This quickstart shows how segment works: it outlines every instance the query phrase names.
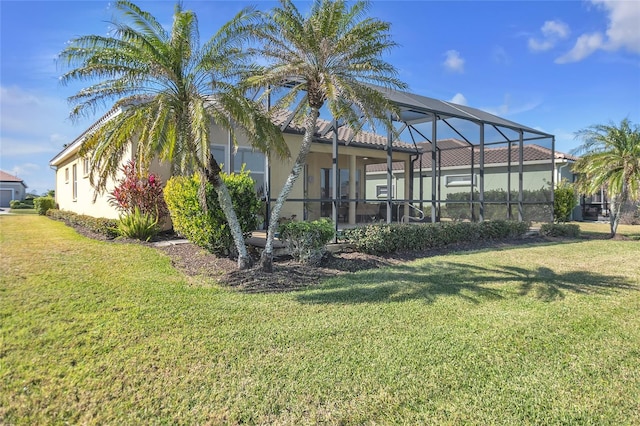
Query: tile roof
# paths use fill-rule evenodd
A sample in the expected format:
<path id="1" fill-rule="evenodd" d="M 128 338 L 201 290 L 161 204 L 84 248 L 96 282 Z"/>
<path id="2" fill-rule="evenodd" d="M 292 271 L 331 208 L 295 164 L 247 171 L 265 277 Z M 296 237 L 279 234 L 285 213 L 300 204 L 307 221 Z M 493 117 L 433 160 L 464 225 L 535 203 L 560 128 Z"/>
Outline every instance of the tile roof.
<path id="1" fill-rule="evenodd" d="M 348 145 L 378 149 L 386 149 L 387 141 L 386 137 L 370 131 L 360 131 L 353 137 L 353 130 L 347 126 L 340 126 L 338 130 L 338 141 L 340 145 L 344 146 Z M 331 130 L 331 121 L 322 119 L 318 119 L 318 129 L 315 136 L 316 140 L 320 140 L 326 142 L 331 142 L 333 135 L 333 130 Z M 282 126 L 290 119 L 291 111 L 286 110 L 282 110 L 271 114 L 275 125 Z M 302 124 L 292 120 L 283 131 L 289 133 L 300 134 L 304 133 L 304 128 Z M 412 144 L 396 141 L 391 144 L 398 151 L 409 152 L 416 153 L 416 147 Z"/>
<path id="2" fill-rule="evenodd" d="M 466 166 L 471 164 L 472 154 L 471 147 L 466 143 L 462 141 L 454 139 L 447 139 L 438 142 L 437 147 L 440 148 L 440 155 L 441 167 L 446 168 L 460 166 Z M 523 146 L 523 162 L 551 160 L 552 150 L 536 144 L 527 144 Z M 485 148 L 484 154 L 484 164 L 504 164 L 508 162 L 509 155 L 507 146 L 493 148 Z M 422 157 L 423 170 L 430 170 L 431 162 L 431 143 L 421 143 L 419 146 L 423 152 Z M 386 171 L 386 164 L 373 164 L 367 166 L 367 172 Z M 518 164 L 519 160 L 519 153 L 517 147 L 512 147 L 510 156 L 512 164 Z M 556 151 L 555 158 L 574 161 L 578 158 L 571 155 Z M 473 164 L 479 164 L 479 147 L 474 145 L 473 152 Z M 404 166 L 402 162 L 393 163 L 393 170 L 403 170 Z M 416 160 L 416 169 L 419 168 L 419 162 Z"/>
<path id="3" fill-rule="evenodd" d="M 0 181 L 5 182 L 23 182 L 23 179 L 20 178 L 16 176 L 10 174 L 1 170 L 0 171 Z"/>

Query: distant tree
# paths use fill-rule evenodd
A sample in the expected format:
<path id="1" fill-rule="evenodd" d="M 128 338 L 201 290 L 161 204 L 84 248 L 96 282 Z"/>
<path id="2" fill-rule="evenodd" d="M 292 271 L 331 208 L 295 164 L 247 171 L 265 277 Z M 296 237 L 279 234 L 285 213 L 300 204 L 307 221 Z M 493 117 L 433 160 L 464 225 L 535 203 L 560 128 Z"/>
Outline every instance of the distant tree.
<path id="1" fill-rule="evenodd" d="M 583 155 L 573 164 L 573 171 L 579 175 L 576 185 L 579 192 L 586 194 L 596 194 L 602 187 L 606 188 L 609 198 L 610 212 L 610 228 L 612 238 L 616 234 L 622 207 L 629 200 L 640 200 L 640 128 L 625 118 L 617 126 L 613 123 L 606 125 L 593 125 L 576 133 L 576 137 L 583 139 L 583 144 L 574 150 L 574 154 Z"/>
<path id="2" fill-rule="evenodd" d="M 80 154 L 89 156 L 92 164 L 91 182 L 99 191 L 104 190 L 107 180 L 114 177 L 121 166 L 124 155 L 135 139 L 135 158 L 141 171 L 146 171 L 154 156 L 171 163 L 173 174 L 191 175 L 197 172 L 202 177 L 200 202 L 203 209 L 207 207 L 204 188 L 207 181 L 215 188 L 233 235 L 238 253 L 238 267 L 243 270 L 251 265 L 240 226 L 227 189 L 220 177 L 220 166 L 210 151 L 211 124 L 215 123 L 231 132 L 235 143 L 235 127 L 241 129 L 253 146 L 262 151 L 288 155 L 287 149 L 280 131 L 265 114 L 261 106 L 248 100 L 235 84 L 246 66 L 246 53 L 242 46 L 246 32 L 241 30 L 256 17 L 256 12 L 245 8 L 215 33 L 204 45 L 200 46 L 197 17 L 194 12 L 182 10 L 181 3 L 176 4 L 171 31 L 167 31 L 157 19 L 131 2 L 120 0 L 114 4 L 122 19 L 113 23 L 114 36 L 90 35 L 76 38 L 58 56 L 65 65 L 73 68 L 61 77 L 62 82 L 99 80 L 68 99 L 74 105 L 71 118 L 94 111 L 97 105 L 114 102 L 112 107 L 121 109 L 120 113 L 87 135 Z"/>
<path id="3" fill-rule="evenodd" d="M 390 127 L 387 117 L 393 107 L 386 97 L 365 83 L 374 83 L 390 88 L 405 88 L 405 84 L 398 80 L 396 69 L 381 58 L 384 54 L 396 45 L 389 35 L 390 24 L 367 16 L 368 2 L 358 1 L 348 6 L 345 1 L 317 0 L 313 2 L 308 16 L 304 17 L 291 0 L 281 0 L 280 5 L 264 16 L 264 20 L 253 28 L 260 45 L 254 50 L 263 64 L 247 81 L 250 85 L 264 88 L 268 94 L 270 89 L 288 83 L 291 90 L 275 104 L 276 110 L 287 109 L 294 105 L 293 112 L 303 122 L 304 134 L 301 146 L 291 171 L 271 211 L 266 244 L 261 257 L 261 268 L 271 272 L 273 263 L 273 239 L 278 226 L 280 211 L 292 188 L 302 171 L 316 131 L 321 108 L 326 104 L 333 117 L 342 120 L 356 132 L 361 128 L 361 119 L 373 125 L 375 121 L 381 120 Z"/>

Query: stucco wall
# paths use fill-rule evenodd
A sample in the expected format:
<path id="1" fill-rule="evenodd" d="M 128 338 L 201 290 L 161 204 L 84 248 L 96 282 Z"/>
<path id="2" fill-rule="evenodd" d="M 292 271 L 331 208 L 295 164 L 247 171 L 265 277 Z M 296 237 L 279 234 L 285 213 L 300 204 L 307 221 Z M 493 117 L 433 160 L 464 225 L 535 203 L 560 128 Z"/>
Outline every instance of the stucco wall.
<path id="1" fill-rule="evenodd" d="M 98 195 L 90 184 L 89 173 L 85 173 L 84 166 L 84 160 L 74 155 L 56 169 L 56 201 L 60 209 L 91 216 L 115 219 L 119 217 L 120 212 L 109 203 L 109 194 L 115 187 L 117 181 L 123 177 L 122 171 L 118 172 L 115 180 L 109 179 L 106 186 L 106 190 Z M 164 183 L 170 178 L 170 166 L 155 160 L 151 163 L 150 172 L 160 177 Z M 73 168 L 75 164 L 77 174 L 77 194 L 75 198 L 73 192 Z M 132 158 L 131 149 L 124 154 L 124 163 Z"/>
<path id="2" fill-rule="evenodd" d="M 537 190 L 549 187 L 552 177 L 550 165 L 546 164 L 530 164 L 524 166 L 523 185 L 523 190 Z M 442 170 L 440 183 L 441 199 L 445 201 L 449 193 L 470 192 L 470 185 L 461 185 L 447 184 L 447 177 L 468 175 L 472 172 L 467 166 Z M 501 189 L 507 190 L 507 166 L 499 167 L 485 167 L 485 179 L 484 186 L 486 191 Z M 377 185 L 387 185 L 387 172 L 367 173 L 366 186 L 367 193 L 375 194 Z M 401 198 L 400 194 L 404 194 L 405 188 L 404 173 L 395 171 L 393 175 L 394 198 Z M 432 185 L 430 173 L 425 171 L 423 181 L 423 199 L 430 200 L 432 193 Z M 415 171 L 413 185 L 414 200 L 420 198 L 420 180 L 418 171 Z M 517 191 L 519 186 L 519 176 L 512 166 L 510 187 L 512 191 Z M 474 171 L 475 179 L 474 190 L 479 190 L 479 176 L 477 167 Z"/>
<path id="3" fill-rule="evenodd" d="M 106 192 L 96 197 L 87 175 L 83 174 L 83 162 L 74 155 L 70 155 L 68 159 L 58 165 L 56 172 L 56 200 L 61 209 L 98 217 L 117 218 L 119 213 L 108 201 L 108 194 L 114 187 L 114 181 L 108 181 Z M 321 170 L 332 167 L 332 144 L 314 143 L 309 154 L 306 168 L 294 185 L 288 199 L 320 198 Z M 338 165 L 340 169 L 347 169 L 355 162 L 356 169 L 360 171 L 360 182 L 355 192 L 359 198 L 375 198 L 375 190 L 372 194 L 365 188 L 365 164 L 377 159 L 381 162 L 385 161 L 386 155 L 385 150 L 348 146 L 339 148 Z M 302 135 L 285 134 L 284 138 L 291 152 L 291 158 L 283 159 L 273 155 L 270 161 L 271 185 L 271 198 L 276 199 L 291 170 L 302 141 Z M 211 134 L 211 143 L 218 148 L 215 159 L 223 165 L 223 170 L 239 169 L 239 165 L 232 155 L 234 149 L 230 141 L 228 132 L 214 125 Z M 280 217 L 290 217 L 295 214 L 297 220 L 307 219 L 312 220 L 321 217 L 321 203 L 307 203 L 305 212 L 305 202 L 285 202 Z M 170 177 L 170 165 L 153 161 L 151 172 L 159 175 L 165 183 Z M 239 132 L 236 136 L 239 149 L 250 149 L 251 147 L 244 135 Z M 77 197 L 73 198 L 73 167 L 75 163 L 77 172 Z M 409 159 L 409 154 L 394 153 L 394 161 L 405 161 Z M 132 158 L 131 149 L 124 155 L 124 162 Z M 69 179 L 65 178 L 68 169 Z M 122 177 L 120 172 L 116 180 Z"/>
<path id="4" fill-rule="evenodd" d="M 24 200 L 26 193 L 26 189 L 24 185 L 20 182 L 14 182 L 6 181 L 4 182 L 0 182 L 0 207 L 9 207 L 12 200 Z"/>

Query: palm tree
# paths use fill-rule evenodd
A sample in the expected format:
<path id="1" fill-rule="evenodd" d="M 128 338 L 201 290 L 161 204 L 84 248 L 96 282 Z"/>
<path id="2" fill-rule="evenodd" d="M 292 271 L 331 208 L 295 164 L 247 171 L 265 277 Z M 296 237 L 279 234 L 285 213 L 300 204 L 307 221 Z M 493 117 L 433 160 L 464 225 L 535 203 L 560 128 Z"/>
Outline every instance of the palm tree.
<path id="1" fill-rule="evenodd" d="M 172 164 L 173 174 L 199 174 L 201 178 L 201 203 L 205 209 L 204 186 L 207 180 L 213 184 L 229 224 L 238 253 L 238 267 L 243 270 L 251 265 L 242 234 L 227 188 L 220 178 L 220 167 L 210 150 L 211 123 L 215 123 L 235 135 L 234 128 L 239 127 L 248 137 L 253 146 L 263 151 L 273 151 L 285 156 L 288 152 L 281 133 L 257 104 L 251 102 L 233 85 L 246 67 L 246 52 L 242 49 L 244 26 L 249 25 L 258 15 L 253 9 L 245 9 L 217 31 L 204 45 L 200 46 L 197 17 L 192 11 L 184 11 L 179 2 L 175 8 L 171 32 L 166 31 L 154 17 L 131 2 L 120 0 L 114 4 L 124 19 L 113 23 L 115 29 L 112 36 L 87 35 L 76 38 L 60 53 L 59 58 L 66 66 L 74 68 L 61 76 L 62 83 L 81 80 L 97 81 L 68 99 L 74 105 L 71 118 L 92 113 L 98 105 L 113 103 L 113 110 L 121 112 L 87 135 L 80 152 L 90 158 L 92 165 L 91 182 L 98 191 L 103 191 L 108 179 L 114 177 L 126 152 L 133 142 L 138 165 L 145 171 L 154 157 Z"/>
<path id="2" fill-rule="evenodd" d="M 619 222 L 622 207 L 628 200 L 640 200 L 640 127 L 634 125 L 625 117 L 617 127 L 613 122 L 608 125 L 593 125 L 576 133 L 577 137 L 582 139 L 584 143 L 572 152 L 576 154 L 585 154 L 574 163 L 573 171 L 578 174 L 577 187 L 580 192 L 587 194 L 593 194 L 599 192 L 601 188 L 605 187 L 610 198 L 610 221 L 611 237 L 615 236 Z"/>
<path id="3" fill-rule="evenodd" d="M 341 119 L 356 132 L 361 128 L 360 120 L 373 125 L 377 120 L 391 126 L 388 116 L 393 107 L 386 97 L 366 83 L 373 83 L 390 88 L 404 88 L 405 84 L 396 78 L 397 72 L 393 66 L 381 59 L 382 55 L 396 45 L 391 39 L 389 33 L 390 24 L 366 16 L 369 3 L 360 0 L 349 7 L 343 0 L 316 0 L 312 5 L 310 13 L 307 17 L 302 16 L 291 0 L 281 0 L 281 4 L 263 17 L 263 21 L 253 29 L 259 45 L 253 50 L 267 64 L 259 68 L 247 81 L 250 85 L 262 87 L 268 95 L 273 87 L 281 87 L 285 82 L 290 90 L 274 105 L 277 111 L 294 105 L 293 112 L 303 123 L 305 129 L 301 147 L 291 171 L 275 203 L 270 216 L 266 245 L 261 257 L 261 267 L 266 271 L 271 271 L 273 264 L 273 239 L 277 228 L 279 215 L 283 204 L 304 167 L 318 123 L 321 108 L 326 104 L 334 119 Z"/>

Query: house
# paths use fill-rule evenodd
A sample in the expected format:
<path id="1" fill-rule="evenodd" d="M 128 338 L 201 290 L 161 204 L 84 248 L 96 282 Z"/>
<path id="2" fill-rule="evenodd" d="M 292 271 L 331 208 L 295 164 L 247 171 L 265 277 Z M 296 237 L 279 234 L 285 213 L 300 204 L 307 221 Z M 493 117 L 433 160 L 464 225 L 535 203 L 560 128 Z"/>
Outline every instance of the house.
<path id="1" fill-rule="evenodd" d="M 12 200 L 25 200 L 27 186 L 22 179 L 9 173 L 0 170 L 0 207 L 9 207 Z"/>
<path id="2" fill-rule="evenodd" d="M 403 220 L 407 215 L 399 213 L 402 208 L 413 214 L 427 200 L 432 207 L 430 221 L 440 220 L 436 211 L 445 200 L 418 189 L 420 184 L 435 187 L 427 178 L 427 167 L 416 168 L 420 161 L 429 158 L 429 164 L 441 162 L 446 147 L 441 136 L 453 131 L 462 136 L 464 147 L 458 142 L 451 142 L 454 149 L 468 150 L 472 155 L 489 157 L 500 144 L 519 147 L 532 141 L 548 140 L 553 154 L 553 136 L 476 109 L 405 92 L 372 86 L 385 94 L 397 107 L 392 117 L 394 128 L 383 135 L 364 129 L 356 133 L 336 120 L 320 120 L 303 174 L 294 186 L 281 212 L 282 217 L 310 220 L 326 217 L 346 227 L 362 222 Z M 108 202 L 108 194 L 116 182 L 108 182 L 106 193 L 96 194 L 89 182 L 90 162 L 78 154 L 85 137 L 94 129 L 122 111 L 114 108 L 56 155 L 49 163 L 56 171 L 56 200 L 61 209 L 94 216 L 116 218 L 119 212 Z M 253 150 L 243 135 L 237 133 L 238 147 L 234 147 L 228 132 L 214 125 L 211 130 L 211 151 L 226 172 L 239 171 L 244 164 L 256 182 L 256 192 L 266 200 L 267 210 L 280 191 L 292 167 L 293 159 L 281 160 Z M 293 120 L 293 113 L 281 111 L 274 115 L 274 121 L 282 130 L 285 140 L 294 156 L 302 142 L 303 128 Z M 170 178 L 170 166 L 155 161 L 150 170 L 164 181 Z M 518 173 L 518 166 L 524 164 L 524 159 L 517 155 L 510 166 L 517 182 L 524 178 L 524 172 Z M 478 180 L 480 194 L 484 193 L 486 173 L 480 172 Z M 136 142 L 132 141 L 123 161 L 132 159 Z M 544 166 L 549 168 L 548 177 L 552 183 L 556 178 L 551 173 L 554 155 Z M 520 212 L 527 200 L 512 201 Z M 522 199 L 522 184 L 514 188 Z M 479 159 L 478 170 L 484 170 L 485 162 Z M 552 197 L 542 203 L 547 206 L 553 202 Z M 441 165 L 435 168 L 441 172 L 447 167 Z M 461 186 L 465 184 L 463 175 L 458 181 Z M 387 188 L 381 183 L 386 175 Z M 435 147 L 431 146 L 431 140 L 437 141 Z M 421 215 L 429 212 L 423 208 Z M 435 181 L 442 182 L 442 175 Z M 526 218 L 520 213 L 518 219 Z"/>
<path id="3" fill-rule="evenodd" d="M 365 131 L 356 134 L 343 126 L 334 133 L 332 121 L 320 120 L 320 124 L 302 177 L 296 183 L 282 212 L 282 216 L 308 220 L 314 220 L 324 217 L 331 217 L 334 182 L 332 170 L 333 160 L 333 140 L 335 134 L 340 150 L 337 160 L 339 166 L 338 199 L 360 198 L 365 189 L 365 166 L 373 161 L 384 162 L 387 155 L 387 142 L 385 137 Z M 96 194 L 89 181 L 90 165 L 89 159 L 80 157 L 79 152 L 85 136 L 102 123 L 118 114 L 120 110 L 112 110 L 69 144 L 49 162 L 56 172 L 56 201 L 61 209 L 97 217 L 118 218 L 119 212 L 109 201 L 109 193 L 114 187 L 121 174 L 108 183 L 106 193 Z M 211 151 L 226 173 L 240 171 L 244 165 L 256 182 L 256 190 L 258 194 L 272 201 L 286 180 L 293 165 L 293 160 L 269 159 L 266 155 L 251 148 L 245 136 L 240 133 L 236 134 L 238 146 L 234 147 L 227 131 L 213 125 L 211 136 Z M 304 131 L 302 126 L 293 122 L 287 110 L 274 117 L 275 123 L 281 126 L 286 143 L 294 155 L 299 149 Z M 394 159 L 407 162 L 415 151 L 413 146 L 400 142 L 393 142 Z M 356 201 L 346 201 L 340 206 L 341 220 L 356 224 Z M 171 176 L 171 166 L 155 160 L 149 170 L 166 182 Z M 133 159 L 135 144 L 134 140 L 124 157 L 123 162 Z"/>

